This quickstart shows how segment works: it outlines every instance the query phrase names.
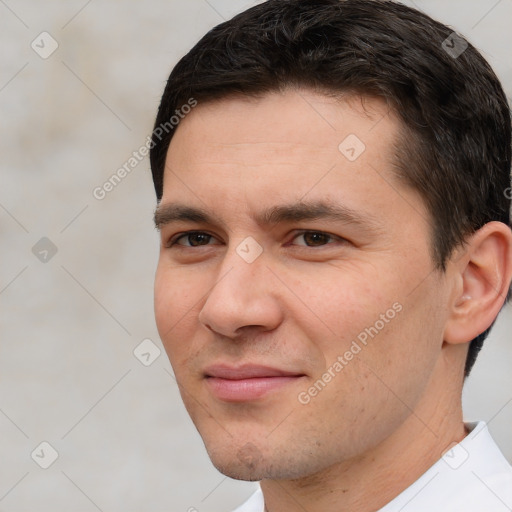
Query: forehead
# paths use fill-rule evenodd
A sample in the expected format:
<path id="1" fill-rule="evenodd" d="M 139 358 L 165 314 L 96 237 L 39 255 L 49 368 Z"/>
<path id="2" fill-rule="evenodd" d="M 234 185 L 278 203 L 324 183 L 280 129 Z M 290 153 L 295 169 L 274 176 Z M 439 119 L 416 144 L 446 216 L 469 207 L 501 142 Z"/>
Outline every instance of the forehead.
<path id="1" fill-rule="evenodd" d="M 393 199 L 400 199 L 403 203 L 403 194 L 414 194 L 403 186 L 393 172 L 397 137 L 401 123 L 382 99 L 349 95 L 333 97 L 306 90 L 288 90 L 283 92 L 268 94 L 257 98 L 233 97 L 197 105 L 180 123 L 169 147 L 164 174 L 164 191 L 162 203 L 184 199 L 200 207 L 213 207 L 208 203 L 214 201 L 217 208 L 250 206 L 254 212 L 257 206 L 266 206 L 306 198 L 310 200 L 326 199 L 353 208 L 362 208 L 379 216 L 379 207 L 394 208 Z"/>
<path id="2" fill-rule="evenodd" d="M 245 168 L 262 168 L 269 165 L 274 166 L 275 175 L 279 174 L 278 166 L 284 165 L 288 162 L 299 170 L 303 161 L 307 161 L 307 166 L 324 168 L 328 159 L 334 164 L 343 164 L 349 170 L 356 171 L 359 157 L 366 161 L 391 163 L 394 155 L 393 147 L 400 122 L 382 99 L 356 96 L 344 94 L 336 98 L 308 90 L 290 89 L 283 92 L 273 92 L 257 98 L 237 96 L 198 104 L 179 124 L 169 146 L 166 162 L 166 172 L 170 169 L 178 170 L 208 163 L 208 167 L 229 166 L 241 166 Z M 203 169 L 203 177 L 207 178 L 207 169 Z"/>
<path id="3" fill-rule="evenodd" d="M 198 104 L 180 123 L 171 142 L 170 151 L 185 137 L 202 138 L 205 142 L 234 144 L 274 142 L 285 145 L 297 142 L 303 145 L 310 141 L 316 146 L 332 147 L 343 133 L 350 129 L 359 132 L 359 136 L 364 137 L 367 130 L 371 130 L 385 118 L 387 119 L 387 133 L 393 128 L 398 128 L 401 122 L 384 99 L 341 92 L 337 95 L 316 92 L 309 89 L 290 88 L 283 91 L 270 92 L 256 97 L 235 95 Z M 323 135 L 321 140 L 314 137 L 319 134 Z M 334 137 L 326 137 L 327 131 Z"/>

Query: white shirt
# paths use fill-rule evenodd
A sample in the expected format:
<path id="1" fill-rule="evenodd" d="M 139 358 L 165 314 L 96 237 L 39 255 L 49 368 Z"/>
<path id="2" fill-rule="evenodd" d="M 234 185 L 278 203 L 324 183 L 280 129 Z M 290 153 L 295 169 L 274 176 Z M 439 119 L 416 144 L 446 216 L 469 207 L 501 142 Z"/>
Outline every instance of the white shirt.
<path id="1" fill-rule="evenodd" d="M 482 421 L 477 423 L 465 423 L 470 432 L 459 444 L 455 445 L 414 483 L 381 509 L 380 512 L 512 512 L 512 467 L 507 461 L 492 438 L 484 421 Z M 233 512 L 264 512 L 264 501 L 262 492 L 259 488 L 245 503 Z"/>

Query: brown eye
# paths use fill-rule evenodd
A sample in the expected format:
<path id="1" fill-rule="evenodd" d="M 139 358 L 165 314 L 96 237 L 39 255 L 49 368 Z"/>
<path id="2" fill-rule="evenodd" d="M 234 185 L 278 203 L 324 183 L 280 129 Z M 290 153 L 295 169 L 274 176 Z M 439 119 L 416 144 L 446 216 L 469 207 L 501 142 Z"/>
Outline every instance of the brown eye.
<path id="1" fill-rule="evenodd" d="M 296 245 L 304 245 L 308 247 L 316 247 L 326 245 L 335 237 L 326 233 L 314 231 L 306 231 L 297 235 L 294 239 L 299 239 L 302 237 L 305 243 L 300 243 Z"/>
<path id="2" fill-rule="evenodd" d="M 203 232 L 189 232 L 181 235 L 173 239 L 169 244 L 169 246 L 177 245 L 187 247 L 196 247 L 201 246 L 208 245 L 213 236 Z M 186 241 L 189 243 L 180 243 L 181 239 Z"/>

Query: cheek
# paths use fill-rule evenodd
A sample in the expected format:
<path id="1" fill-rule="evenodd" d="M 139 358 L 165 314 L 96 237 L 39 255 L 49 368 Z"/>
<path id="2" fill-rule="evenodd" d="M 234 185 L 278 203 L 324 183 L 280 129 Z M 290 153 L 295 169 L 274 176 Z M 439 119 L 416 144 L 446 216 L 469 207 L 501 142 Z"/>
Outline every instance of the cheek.
<path id="1" fill-rule="evenodd" d="M 338 345 L 356 338 L 366 328 L 372 325 L 379 319 L 379 315 L 391 307 L 393 302 L 389 296 L 383 293 L 373 279 L 360 279 L 358 275 L 354 276 L 336 274 L 326 273 L 323 279 L 316 275 L 314 285 L 302 287 L 302 296 L 306 297 L 305 304 L 316 315 L 308 315 L 312 327 L 320 327 L 328 333 L 330 338 L 334 337 L 339 340 Z M 368 281 L 376 284 L 369 287 Z M 342 348 L 336 345 L 336 349 Z"/>
<path id="2" fill-rule="evenodd" d="M 429 380 L 442 346 L 442 320 L 438 314 L 440 307 L 436 304 L 437 300 L 441 302 L 441 298 L 436 296 L 430 288 L 426 287 L 411 295 L 406 293 L 391 295 L 391 299 L 397 298 L 394 304 L 398 307 L 387 310 L 383 309 L 376 318 L 370 319 L 371 328 L 365 327 L 363 332 L 366 343 L 358 356 L 364 365 L 371 369 L 371 378 L 375 388 L 372 393 L 375 397 L 392 391 L 412 407 L 418 400 Z M 380 313 L 384 313 L 383 320 L 379 321 Z"/>
<path id="3" fill-rule="evenodd" d="M 154 301 L 155 320 L 160 337 L 169 356 L 181 347 L 186 347 L 187 343 L 180 343 L 179 340 L 188 339 L 193 325 L 194 307 L 201 295 L 191 293 L 195 289 L 189 277 L 183 278 L 179 273 L 159 268 L 155 276 Z"/>
<path id="4" fill-rule="evenodd" d="M 317 275 L 314 283 L 302 284 L 302 295 L 308 298 L 305 302 L 317 316 L 310 314 L 302 320 L 302 326 L 308 333 L 308 337 L 315 342 L 316 347 L 322 354 L 327 367 L 333 364 L 339 356 L 347 355 L 346 359 L 353 368 L 358 365 L 351 361 L 356 360 L 364 364 L 393 380 L 395 376 L 413 368 L 421 372 L 432 363 L 436 351 L 435 340 L 425 338 L 425 326 L 436 320 L 425 301 L 425 296 L 433 293 L 426 283 L 411 294 L 415 284 L 412 272 L 397 279 L 397 273 L 382 268 L 372 274 L 366 267 L 364 280 L 360 267 L 354 273 Z"/>

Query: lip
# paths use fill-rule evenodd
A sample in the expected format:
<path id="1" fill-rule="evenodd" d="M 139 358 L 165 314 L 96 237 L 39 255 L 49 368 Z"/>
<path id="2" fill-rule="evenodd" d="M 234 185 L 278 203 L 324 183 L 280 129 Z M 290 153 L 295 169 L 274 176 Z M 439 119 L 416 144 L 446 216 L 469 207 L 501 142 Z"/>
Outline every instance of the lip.
<path id="1" fill-rule="evenodd" d="M 221 400 L 231 402 L 242 402 L 256 400 L 281 389 L 287 385 L 296 381 L 305 375 L 303 373 L 285 370 L 267 366 L 255 365 L 244 365 L 235 367 L 226 365 L 214 365 L 205 369 L 204 373 L 206 383 L 213 395 Z"/>

